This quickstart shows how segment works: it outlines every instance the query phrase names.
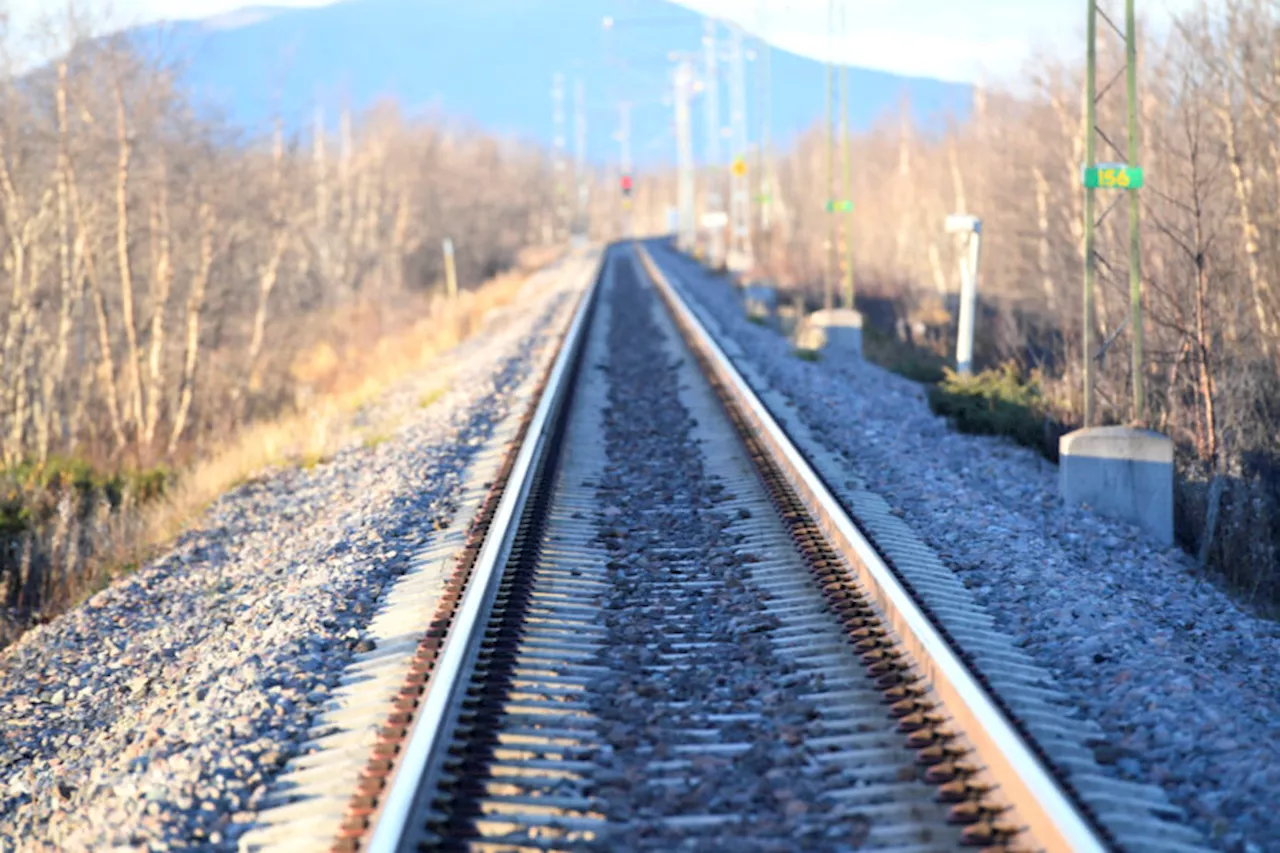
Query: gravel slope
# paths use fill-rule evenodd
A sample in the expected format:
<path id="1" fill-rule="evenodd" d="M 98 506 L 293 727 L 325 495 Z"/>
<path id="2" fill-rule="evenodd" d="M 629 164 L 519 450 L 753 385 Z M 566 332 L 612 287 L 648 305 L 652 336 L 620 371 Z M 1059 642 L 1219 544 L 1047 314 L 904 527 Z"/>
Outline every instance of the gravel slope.
<path id="1" fill-rule="evenodd" d="M 529 371 L 544 363 L 573 302 L 558 283 L 550 282 L 477 338 L 461 346 L 428 375 L 413 377 L 373 406 L 368 420 L 403 419 L 395 438 L 370 449 L 355 440 L 332 460 L 311 470 L 283 470 L 227 494 L 210 508 L 200 529 L 182 536 L 169 553 L 47 626 L 31 631 L 0 658 L 0 849 L 77 850 L 126 845 L 140 849 L 234 849 L 276 773 L 293 752 L 355 649 L 384 589 L 404 570 L 410 555 L 449 519 L 467 462 L 505 411 L 507 396 Z M 441 372 L 453 374 L 448 393 L 424 410 L 417 401 L 438 383 Z"/>
<path id="2" fill-rule="evenodd" d="M 1159 549 L 1132 527 L 1064 506 L 1057 495 L 1057 468 L 1034 453 L 1001 440 L 956 434 L 929 411 L 921 386 L 869 364 L 810 363 L 795 358 L 783 337 L 746 321 L 732 286 L 652 243 L 655 260 L 678 274 L 676 284 L 713 315 L 772 385 L 795 405 L 788 416 L 799 416 L 830 450 L 844 457 L 845 470 L 823 472 L 835 484 L 855 475 L 892 505 L 964 580 L 989 610 L 1076 697 L 1084 713 L 1104 727 L 1114 744 L 1097 757 L 1117 777 L 1160 784 L 1221 850 L 1280 851 L 1280 692 L 1280 625 L 1248 615 L 1212 584 L 1196 580 L 1193 563 L 1177 549 Z"/>

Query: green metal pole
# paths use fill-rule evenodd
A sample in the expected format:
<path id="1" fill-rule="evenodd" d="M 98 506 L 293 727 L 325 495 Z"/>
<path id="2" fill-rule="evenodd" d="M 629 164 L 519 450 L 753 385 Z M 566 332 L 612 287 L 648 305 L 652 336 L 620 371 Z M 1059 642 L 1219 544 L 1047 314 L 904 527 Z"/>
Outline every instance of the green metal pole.
<path id="1" fill-rule="evenodd" d="M 1084 278 L 1082 344 L 1084 366 L 1084 427 L 1092 426 L 1094 418 L 1094 362 L 1092 348 L 1092 327 L 1094 316 L 1094 286 L 1096 274 L 1095 239 L 1095 192 L 1093 188 L 1085 187 L 1084 232 Z M 1096 49 L 1097 15 L 1096 0 L 1088 0 L 1086 87 L 1084 111 L 1085 154 L 1086 166 L 1093 168 L 1096 164 Z"/>
<path id="2" fill-rule="evenodd" d="M 834 166 L 833 112 L 834 86 L 834 56 L 830 56 L 827 63 L 826 86 L 826 178 L 824 191 L 825 197 L 824 204 L 833 200 L 832 190 Z M 830 210 L 826 219 L 826 252 L 824 294 L 824 307 L 828 312 L 834 308 L 834 282 L 835 248 L 834 234 L 835 216 Z M 828 0 L 828 23 L 829 51 L 831 48 L 834 13 L 834 0 Z"/>
<path id="3" fill-rule="evenodd" d="M 1140 210 L 1138 189 L 1129 189 L 1130 255 L 1129 259 L 1132 345 L 1132 370 L 1134 418 L 1137 425 L 1146 426 L 1144 374 L 1140 255 Z M 1135 0 L 1126 0 L 1126 47 L 1128 126 L 1128 166 L 1138 166 L 1138 140 L 1137 59 Z"/>
<path id="4" fill-rule="evenodd" d="M 848 65 L 844 63 L 841 67 L 841 139 L 843 186 L 842 201 L 852 201 L 851 159 L 849 129 L 849 102 Z M 853 211 L 851 205 L 845 219 L 844 238 L 845 262 L 843 287 L 845 307 L 851 310 L 855 309 L 853 257 Z M 847 38 L 847 3 L 841 6 L 842 35 Z"/>

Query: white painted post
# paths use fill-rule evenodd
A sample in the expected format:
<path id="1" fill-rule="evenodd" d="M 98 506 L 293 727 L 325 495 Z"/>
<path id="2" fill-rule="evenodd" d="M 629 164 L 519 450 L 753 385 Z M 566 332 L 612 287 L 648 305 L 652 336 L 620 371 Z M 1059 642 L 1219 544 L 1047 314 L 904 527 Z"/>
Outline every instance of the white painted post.
<path id="1" fill-rule="evenodd" d="M 450 300 L 456 299 L 457 295 L 457 279 L 453 244 L 451 238 L 446 237 L 443 241 L 443 248 L 445 264 L 446 282 L 447 294 Z"/>
<path id="2" fill-rule="evenodd" d="M 972 368 L 971 362 L 976 316 L 976 304 L 980 263 L 981 237 L 981 219 L 975 221 L 974 231 L 969 237 L 969 288 L 968 293 L 964 295 L 964 306 L 961 314 L 967 313 L 969 318 L 966 339 L 966 358 L 962 368 L 966 374 L 971 372 Z"/>
<path id="3" fill-rule="evenodd" d="M 956 360 L 958 373 L 962 375 L 972 374 L 972 356 L 976 307 L 977 281 L 980 256 L 981 219 L 971 216 L 956 215 L 947 217 L 946 230 L 950 233 L 957 233 L 965 235 L 967 257 L 962 257 L 960 262 L 961 282 L 960 314 L 958 326 Z"/>

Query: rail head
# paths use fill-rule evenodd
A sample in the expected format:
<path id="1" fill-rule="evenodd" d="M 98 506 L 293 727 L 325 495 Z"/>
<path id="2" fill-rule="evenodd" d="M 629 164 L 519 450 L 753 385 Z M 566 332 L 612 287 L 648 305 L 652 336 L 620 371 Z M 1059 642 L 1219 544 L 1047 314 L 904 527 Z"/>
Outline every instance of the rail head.
<path id="1" fill-rule="evenodd" d="M 439 751 L 446 746 L 450 720 L 456 710 L 470 662 L 484 631 L 485 623 L 525 505 L 540 462 L 546 451 L 549 431 L 560 414 L 570 383 L 608 252 L 603 249 L 591 267 L 591 280 L 580 298 L 516 456 L 487 535 L 476 558 L 475 567 L 414 718 L 412 729 L 387 790 L 381 799 L 365 850 L 371 853 L 394 853 L 399 850 L 426 775 L 439 765 Z"/>
<path id="2" fill-rule="evenodd" d="M 724 383 L 832 542 L 858 574 L 901 642 L 914 657 L 919 670 L 973 747 L 988 773 L 1037 843 L 1051 853 L 1100 853 L 1109 849 L 1002 710 L 856 525 L 736 368 L 643 245 L 633 244 L 640 260 L 695 349 L 701 351 L 720 381 Z"/>

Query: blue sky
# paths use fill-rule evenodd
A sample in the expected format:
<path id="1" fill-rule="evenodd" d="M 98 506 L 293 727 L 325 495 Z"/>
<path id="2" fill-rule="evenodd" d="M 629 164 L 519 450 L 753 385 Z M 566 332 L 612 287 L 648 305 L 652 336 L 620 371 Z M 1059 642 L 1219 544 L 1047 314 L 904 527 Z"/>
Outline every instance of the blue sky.
<path id="1" fill-rule="evenodd" d="M 827 0 L 678 0 L 682 5 L 724 18 L 732 18 L 780 47 L 815 58 L 842 52 L 852 64 L 893 72 L 962 81 L 1000 81 L 1015 75 L 1028 59 L 1043 52 L 1072 55 L 1082 51 L 1085 0 L 836 0 L 837 6 L 847 6 L 847 35 L 834 41 L 827 35 Z M 118 26 L 165 18 L 202 18 L 244 7 L 247 0 L 88 0 L 94 8 L 108 8 L 111 23 Z M 1157 29 L 1164 29 L 1170 13 L 1191 8 L 1200 0 L 1138 0 L 1139 14 Z M 8 0 L 13 28 L 24 31 L 58 0 Z M 264 0 L 265 5 L 286 6 L 324 5 L 322 0 Z M 1124 0 L 1099 0 L 1120 22 Z M 648 0 L 629 0 L 639 12 Z"/>

